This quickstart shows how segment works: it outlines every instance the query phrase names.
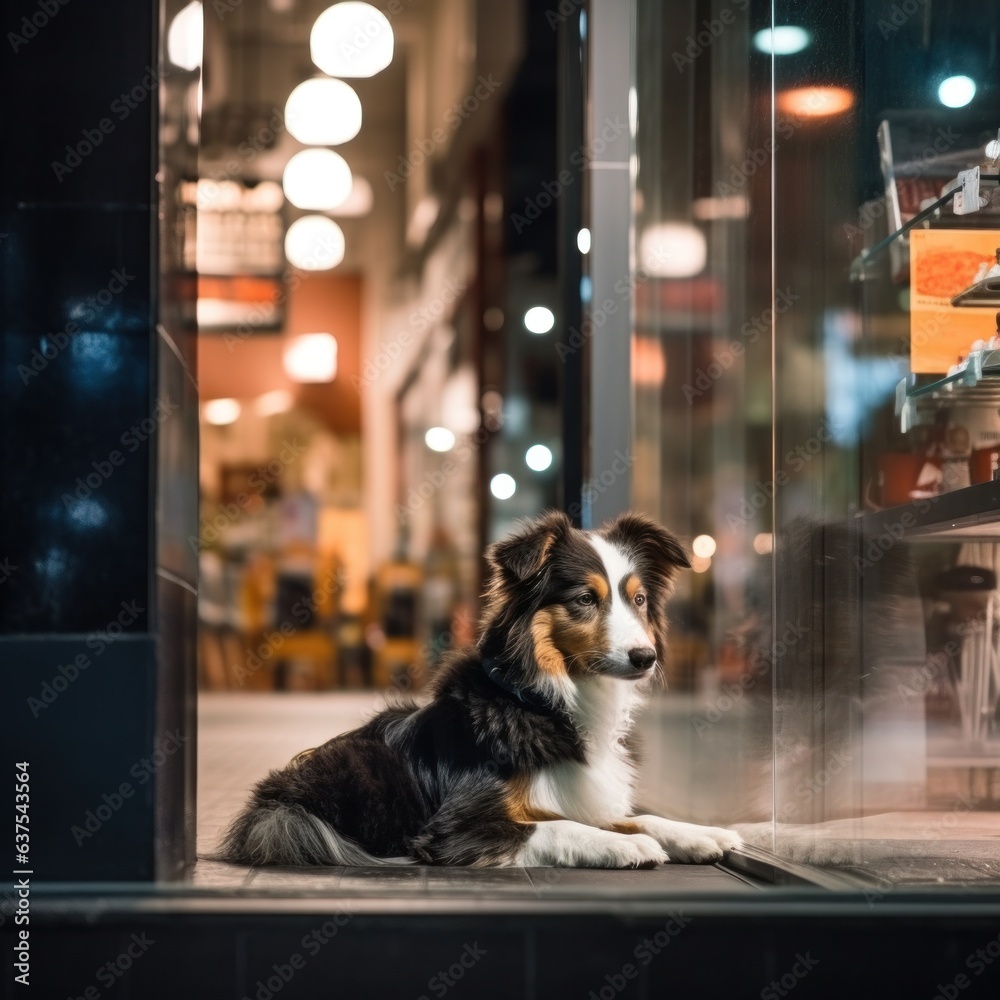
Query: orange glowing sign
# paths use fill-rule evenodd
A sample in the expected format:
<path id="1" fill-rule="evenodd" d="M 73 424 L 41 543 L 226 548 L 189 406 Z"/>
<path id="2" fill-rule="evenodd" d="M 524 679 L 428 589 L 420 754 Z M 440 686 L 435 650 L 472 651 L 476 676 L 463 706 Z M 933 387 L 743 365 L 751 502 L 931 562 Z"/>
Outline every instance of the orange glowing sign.
<path id="1" fill-rule="evenodd" d="M 780 92 L 777 97 L 777 106 L 780 111 L 790 116 L 798 118 L 824 118 L 844 113 L 853 107 L 856 95 L 849 89 L 838 86 L 811 86 L 791 89 Z"/>

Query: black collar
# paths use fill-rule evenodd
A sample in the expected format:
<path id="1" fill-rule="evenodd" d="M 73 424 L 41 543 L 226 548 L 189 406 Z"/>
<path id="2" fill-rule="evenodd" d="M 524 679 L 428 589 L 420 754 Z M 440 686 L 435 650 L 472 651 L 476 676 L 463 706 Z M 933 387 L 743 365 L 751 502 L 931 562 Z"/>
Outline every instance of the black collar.
<path id="1" fill-rule="evenodd" d="M 486 656 L 481 660 L 483 669 L 489 679 L 495 684 L 514 697 L 526 707 L 535 711 L 550 715 L 554 713 L 554 707 L 549 699 L 528 687 L 521 686 L 515 683 L 511 675 L 510 667 L 498 658 Z"/>

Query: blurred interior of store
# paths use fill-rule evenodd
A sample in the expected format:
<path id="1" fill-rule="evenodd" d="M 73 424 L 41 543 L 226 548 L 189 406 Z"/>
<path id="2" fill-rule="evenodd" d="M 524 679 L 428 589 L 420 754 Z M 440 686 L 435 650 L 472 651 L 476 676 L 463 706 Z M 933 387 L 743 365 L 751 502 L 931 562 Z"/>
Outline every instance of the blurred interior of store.
<path id="1" fill-rule="evenodd" d="M 943 0 L 880 12 L 871 4 L 759 3 L 635 3 L 632 72 L 624 116 L 586 117 L 595 76 L 585 3 L 396 0 L 374 7 L 321 0 L 250 0 L 204 7 L 204 65 L 190 92 L 202 109 L 198 173 L 177 189 L 186 266 L 196 274 L 201 457 L 199 681 L 206 720 L 260 692 L 419 694 L 449 649 L 474 640 L 485 547 L 521 517 L 559 506 L 589 527 L 621 496 L 680 534 L 694 554 L 672 606 L 673 642 L 665 680 L 641 723 L 648 749 L 642 788 L 647 807 L 694 821 L 740 824 L 750 843 L 854 879 L 974 883 L 999 879 L 1000 790 L 997 442 L 1000 438 L 993 335 L 998 297 L 998 11 L 982 9 L 974 24 Z M 166 36 L 170 62 L 185 68 L 202 9 L 195 2 L 177 13 Z M 613 173 L 631 184 L 625 215 L 610 211 L 600 183 Z M 610 280 L 593 255 L 618 240 L 629 250 Z M 623 429 L 622 449 L 592 447 L 610 426 Z"/>
<path id="2" fill-rule="evenodd" d="M 216 16 L 205 9 L 200 174 L 182 193 L 198 280 L 199 376 L 201 394 L 200 681 L 203 691 L 420 689 L 446 649 L 473 640 L 484 544 L 523 516 L 559 503 L 560 382 L 552 332 L 557 296 L 557 209 L 512 226 L 509 211 L 555 171 L 557 41 L 540 8 L 415 0 L 385 9 L 340 4 L 324 15 L 324 3 L 253 0 Z"/>

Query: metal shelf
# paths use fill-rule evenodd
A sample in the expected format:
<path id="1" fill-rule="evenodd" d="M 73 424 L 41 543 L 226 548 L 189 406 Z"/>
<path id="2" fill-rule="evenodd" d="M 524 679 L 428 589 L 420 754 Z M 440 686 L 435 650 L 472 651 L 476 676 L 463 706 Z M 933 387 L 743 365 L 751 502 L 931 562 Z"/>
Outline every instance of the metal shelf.
<path id="1" fill-rule="evenodd" d="M 894 535 L 908 537 L 932 536 L 932 540 L 946 540 L 950 537 L 966 539 L 977 538 L 1000 538 L 1000 481 L 974 485 L 934 497 L 873 512 L 864 512 L 860 517 L 862 534 L 867 537 L 875 537 L 889 530 Z"/>
<path id="2" fill-rule="evenodd" d="M 904 434 L 919 422 L 919 410 L 924 409 L 936 410 L 944 407 L 965 406 L 1000 405 L 1000 350 L 972 351 L 958 371 L 928 383 L 920 384 L 916 375 L 910 374 L 899 382 L 896 389 L 895 411 L 900 420 L 901 430 Z"/>

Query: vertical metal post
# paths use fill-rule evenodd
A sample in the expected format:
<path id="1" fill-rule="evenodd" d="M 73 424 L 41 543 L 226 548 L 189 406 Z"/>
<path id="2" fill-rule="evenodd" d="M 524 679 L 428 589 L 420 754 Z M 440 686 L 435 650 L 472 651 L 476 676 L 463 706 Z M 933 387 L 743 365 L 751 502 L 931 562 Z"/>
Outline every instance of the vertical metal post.
<path id="1" fill-rule="evenodd" d="M 590 256 L 591 296 L 584 329 L 589 344 L 590 436 L 587 452 L 587 479 L 583 493 L 583 527 L 591 527 L 629 507 L 631 496 L 632 389 L 631 384 L 631 335 L 630 254 L 632 209 L 630 161 L 632 138 L 629 126 L 629 94 L 632 78 L 632 27 L 634 16 L 632 0 L 590 0 L 588 23 L 589 49 L 588 86 L 589 98 L 586 116 L 586 147 L 592 241 Z"/>
<path id="2" fill-rule="evenodd" d="M 585 148 L 585 50 L 587 11 L 582 7 L 575 15 L 564 20 L 558 26 L 559 87 L 557 165 L 560 178 L 566 174 L 577 179 L 558 200 L 559 299 L 561 307 L 559 366 L 561 410 L 562 478 L 559 503 L 578 527 L 581 523 L 581 499 L 586 467 L 585 449 L 587 445 L 586 404 L 587 396 L 585 346 L 581 342 L 583 315 L 582 291 L 583 261 L 578 245 L 578 233 L 584 225 L 586 180 L 579 156 Z"/>

